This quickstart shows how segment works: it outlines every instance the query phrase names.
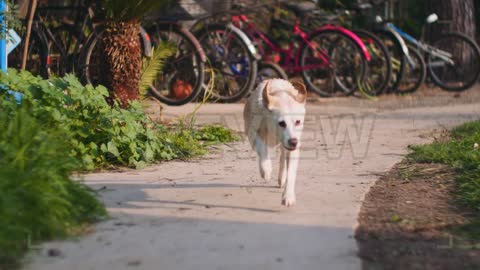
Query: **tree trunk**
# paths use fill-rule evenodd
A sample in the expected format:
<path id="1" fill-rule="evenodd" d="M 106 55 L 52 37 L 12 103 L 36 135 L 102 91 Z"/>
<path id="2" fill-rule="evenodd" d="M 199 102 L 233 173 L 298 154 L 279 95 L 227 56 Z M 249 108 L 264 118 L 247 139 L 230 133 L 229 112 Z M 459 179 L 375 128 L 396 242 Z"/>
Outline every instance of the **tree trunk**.
<path id="1" fill-rule="evenodd" d="M 125 22 L 107 22 L 105 26 L 105 31 L 103 38 L 105 48 L 107 69 L 106 72 L 107 82 L 112 91 L 123 107 L 128 107 L 129 101 L 138 99 L 139 93 L 139 83 L 141 75 L 142 56 L 139 37 L 140 22 L 136 20 Z"/>
<path id="2" fill-rule="evenodd" d="M 474 0 L 428 0 L 427 10 L 429 13 L 436 13 L 440 21 L 432 25 L 429 30 L 430 33 L 429 38 L 437 38 L 441 33 L 452 31 L 462 32 L 472 38 L 475 38 L 476 29 L 475 20 Z"/>

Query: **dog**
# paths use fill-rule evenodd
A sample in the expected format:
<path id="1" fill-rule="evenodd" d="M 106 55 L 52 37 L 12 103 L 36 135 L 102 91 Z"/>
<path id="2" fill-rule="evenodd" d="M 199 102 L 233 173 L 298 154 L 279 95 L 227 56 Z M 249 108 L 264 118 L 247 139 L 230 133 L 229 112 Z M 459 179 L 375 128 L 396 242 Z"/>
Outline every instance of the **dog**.
<path id="1" fill-rule="evenodd" d="M 272 173 L 271 152 L 274 147 L 280 146 L 281 151 L 278 181 L 279 187 L 284 189 L 282 196 L 282 205 L 289 207 L 295 205 L 296 201 L 295 190 L 295 185 L 296 177 L 300 155 L 301 138 L 305 113 L 307 92 L 304 84 L 299 80 L 288 81 L 283 79 L 267 79 L 258 85 L 245 104 L 244 111 L 245 132 L 252 147 L 257 153 L 259 157 L 259 163 L 260 173 L 263 179 L 270 180 Z"/>

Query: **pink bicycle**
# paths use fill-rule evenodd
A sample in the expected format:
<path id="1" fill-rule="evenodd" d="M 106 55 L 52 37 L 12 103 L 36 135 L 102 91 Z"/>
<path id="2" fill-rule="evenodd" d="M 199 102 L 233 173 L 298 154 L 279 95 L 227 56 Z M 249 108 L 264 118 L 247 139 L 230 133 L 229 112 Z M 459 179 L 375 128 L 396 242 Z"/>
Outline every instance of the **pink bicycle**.
<path id="1" fill-rule="evenodd" d="M 264 60 L 271 61 L 279 64 L 290 74 L 301 74 L 307 86 L 322 97 L 329 97 L 335 95 L 338 89 L 348 95 L 356 91 L 359 85 L 361 85 L 365 76 L 367 67 L 367 61 L 370 61 L 370 56 L 366 47 L 359 37 L 349 30 L 337 25 L 327 24 L 308 33 L 303 31 L 300 27 L 300 19 L 317 9 L 316 5 L 310 2 L 290 3 L 286 2 L 281 5 L 294 13 L 296 18 L 293 27 L 292 37 L 287 48 L 283 48 L 254 25 L 249 20 L 245 14 L 232 16 L 232 23 L 243 30 L 255 43 L 259 52 Z"/>

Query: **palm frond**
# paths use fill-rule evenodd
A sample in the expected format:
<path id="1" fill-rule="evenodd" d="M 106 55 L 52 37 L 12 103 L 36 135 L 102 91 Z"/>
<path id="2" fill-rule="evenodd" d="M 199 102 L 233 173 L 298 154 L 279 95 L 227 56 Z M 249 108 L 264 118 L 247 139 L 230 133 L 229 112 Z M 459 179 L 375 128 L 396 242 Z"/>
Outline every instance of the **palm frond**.
<path id="1" fill-rule="evenodd" d="M 175 54 L 177 49 L 175 45 L 171 43 L 167 42 L 163 42 L 156 47 L 152 49 L 151 57 L 144 57 L 142 65 L 142 72 L 139 86 L 140 96 L 145 97 L 147 94 L 150 87 L 164 67 L 165 61 L 167 58 Z"/>

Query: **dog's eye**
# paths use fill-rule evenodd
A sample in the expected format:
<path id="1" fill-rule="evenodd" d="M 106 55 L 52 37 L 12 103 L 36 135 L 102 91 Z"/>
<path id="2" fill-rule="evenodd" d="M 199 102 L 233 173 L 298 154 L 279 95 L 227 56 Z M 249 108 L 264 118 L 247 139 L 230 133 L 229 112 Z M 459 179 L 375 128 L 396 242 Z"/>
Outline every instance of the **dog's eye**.
<path id="1" fill-rule="evenodd" d="M 300 120 L 296 120 L 295 122 L 295 126 L 299 126 L 301 123 L 301 121 Z"/>
<path id="2" fill-rule="evenodd" d="M 281 121 L 278 123 L 280 127 L 285 128 L 287 127 L 285 126 L 287 126 L 285 121 Z"/>

